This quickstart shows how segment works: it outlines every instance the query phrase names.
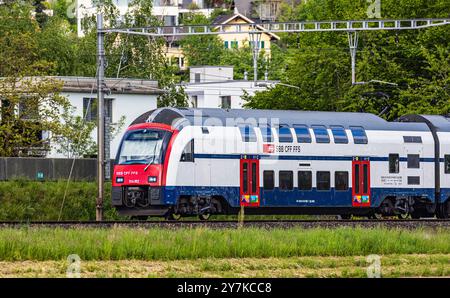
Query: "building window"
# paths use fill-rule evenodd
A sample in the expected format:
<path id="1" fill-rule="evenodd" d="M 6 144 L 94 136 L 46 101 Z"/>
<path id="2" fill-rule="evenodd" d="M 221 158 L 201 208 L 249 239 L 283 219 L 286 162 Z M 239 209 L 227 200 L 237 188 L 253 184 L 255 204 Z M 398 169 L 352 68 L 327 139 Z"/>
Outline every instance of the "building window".
<path id="1" fill-rule="evenodd" d="M 368 142 L 367 136 L 363 127 L 350 127 L 350 129 L 352 133 L 355 145 L 356 144 L 367 144 Z"/>
<path id="2" fill-rule="evenodd" d="M 256 142 L 256 135 L 254 131 L 253 127 L 247 126 L 243 126 L 239 127 L 241 135 L 242 141 L 245 142 Z"/>
<path id="3" fill-rule="evenodd" d="M 311 143 L 311 137 L 309 129 L 306 125 L 298 125 L 294 124 L 294 130 L 296 134 L 298 143 Z"/>
<path id="4" fill-rule="evenodd" d="M 298 171 L 298 186 L 299 190 L 311 190 L 312 188 L 312 172 L 310 171 Z"/>
<path id="5" fill-rule="evenodd" d="M 289 127 L 286 125 L 280 125 L 280 126 L 278 129 L 279 142 L 285 143 L 289 143 L 293 142 L 293 138 Z"/>
<path id="6" fill-rule="evenodd" d="M 444 166 L 445 174 L 450 174 L 450 155 L 445 155 L 444 158 Z"/>
<path id="7" fill-rule="evenodd" d="M 191 99 L 191 101 L 193 108 L 198 108 L 198 96 L 192 96 Z"/>
<path id="8" fill-rule="evenodd" d="M 220 97 L 221 99 L 221 108 L 226 109 L 230 109 L 231 107 L 231 96 L 222 96 Z"/>
<path id="9" fill-rule="evenodd" d="M 231 41 L 231 48 L 236 49 L 238 48 L 238 41 Z"/>
<path id="10" fill-rule="evenodd" d="M 399 154 L 389 154 L 389 173 L 399 173 Z"/>
<path id="11" fill-rule="evenodd" d="M 318 171 L 317 174 L 316 179 L 317 177 L 317 190 L 321 190 L 322 191 L 326 190 L 330 190 L 330 172 L 328 171 Z"/>
<path id="12" fill-rule="evenodd" d="M 348 190 L 349 186 L 349 182 L 348 184 L 349 179 L 349 175 L 347 171 L 336 171 L 335 174 L 335 189 L 338 191 L 344 191 Z"/>
<path id="13" fill-rule="evenodd" d="M 263 41 L 261 41 L 260 44 L 261 45 L 260 48 L 263 49 L 265 48 L 265 42 Z"/>
<path id="14" fill-rule="evenodd" d="M 224 41 L 224 48 L 227 49 L 229 48 L 229 42 L 228 41 Z"/>
<path id="15" fill-rule="evenodd" d="M 408 185 L 420 185 L 420 177 L 418 176 L 408 176 L 407 181 L 408 179 Z"/>
<path id="16" fill-rule="evenodd" d="M 181 155 L 180 161 L 183 162 L 194 162 L 194 140 L 191 140 L 185 147 Z"/>
<path id="17" fill-rule="evenodd" d="M 422 143 L 422 138 L 419 136 L 403 136 L 404 142 L 407 143 Z"/>
<path id="18" fill-rule="evenodd" d="M 325 126 L 313 125 L 312 128 L 314 132 L 317 144 L 318 143 L 330 143 L 330 139 L 328 133 L 328 132 Z"/>
<path id="19" fill-rule="evenodd" d="M 272 130 L 271 129 L 269 126 L 261 126 L 260 129 L 262 136 L 264 142 L 273 142 Z"/>
<path id="20" fill-rule="evenodd" d="M 86 118 L 86 121 L 97 121 L 97 99 L 95 98 L 83 98 L 83 116 L 87 117 Z M 105 117 L 109 117 L 110 119 L 108 120 L 112 121 L 112 103 L 113 99 L 105 98 Z"/>
<path id="21" fill-rule="evenodd" d="M 164 22 L 164 26 L 175 26 L 176 24 L 176 16 L 164 16 L 163 18 Z"/>
<path id="22" fill-rule="evenodd" d="M 280 171 L 279 174 L 279 186 L 280 190 L 284 191 L 293 189 L 293 171 Z"/>
<path id="23" fill-rule="evenodd" d="M 264 185 L 263 186 L 264 190 L 273 190 L 274 188 L 274 171 L 263 171 L 263 181 Z"/>
<path id="24" fill-rule="evenodd" d="M 201 73 L 195 73 L 195 83 L 199 83 L 201 80 Z"/>
<path id="25" fill-rule="evenodd" d="M 331 126 L 331 130 L 333 135 L 334 141 L 337 144 L 348 144 L 348 138 L 345 130 L 344 127 L 340 126 Z"/>
<path id="26" fill-rule="evenodd" d="M 39 113 L 38 102 L 35 100 L 31 98 L 30 98 L 25 97 L 21 98 L 19 103 L 18 106 L 19 118 L 23 120 L 35 120 L 39 119 Z M 4 102 L 3 100 L 2 103 Z"/>
<path id="27" fill-rule="evenodd" d="M 408 168 L 420 168 L 420 156 L 417 154 L 408 154 L 407 157 L 407 164 Z"/>

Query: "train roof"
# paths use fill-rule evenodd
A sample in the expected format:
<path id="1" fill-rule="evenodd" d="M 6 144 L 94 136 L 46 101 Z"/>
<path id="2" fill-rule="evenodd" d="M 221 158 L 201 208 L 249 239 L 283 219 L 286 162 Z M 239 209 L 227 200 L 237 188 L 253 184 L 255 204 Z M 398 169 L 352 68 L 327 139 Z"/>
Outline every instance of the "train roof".
<path id="1" fill-rule="evenodd" d="M 165 107 L 146 112 L 136 119 L 132 124 L 147 122 L 162 123 L 172 126 L 178 129 L 187 126 L 192 125 L 196 126 L 211 125 L 237 126 L 241 123 L 249 123 L 248 121 L 252 119 L 259 125 L 265 123 L 277 123 L 287 125 L 291 127 L 295 125 L 324 125 L 328 127 L 334 125 L 338 125 L 347 128 L 351 126 L 359 126 L 363 127 L 367 130 L 388 130 L 411 131 L 429 131 L 427 124 L 414 122 L 415 123 L 401 122 L 389 122 L 373 114 L 367 113 L 339 112 L 306 111 L 284 110 L 270 110 L 236 109 L 204 108 L 201 109 L 189 108 L 177 108 Z"/>
<path id="2" fill-rule="evenodd" d="M 435 115 L 406 115 L 399 118 L 400 123 L 401 122 L 408 122 L 423 123 L 427 124 L 432 131 L 441 132 L 450 132 L 450 118 L 445 116 Z"/>

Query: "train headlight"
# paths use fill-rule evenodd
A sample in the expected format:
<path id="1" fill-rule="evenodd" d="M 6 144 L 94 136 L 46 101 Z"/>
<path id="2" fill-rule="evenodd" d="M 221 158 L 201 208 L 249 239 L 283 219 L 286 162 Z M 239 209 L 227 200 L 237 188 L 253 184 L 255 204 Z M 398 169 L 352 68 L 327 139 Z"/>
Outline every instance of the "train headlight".
<path id="1" fill-rule="evenodd" d="M 124 182 L 124 178 L 122 177 L 116 177 L 116 183 L 123 183 Z"/>
<path id="2" fill-rule="evenodd" d="M 157 177 L 153 176 L 149 176 L 148 178 L 148 182 L 152 183 L 157 182 Z"/>

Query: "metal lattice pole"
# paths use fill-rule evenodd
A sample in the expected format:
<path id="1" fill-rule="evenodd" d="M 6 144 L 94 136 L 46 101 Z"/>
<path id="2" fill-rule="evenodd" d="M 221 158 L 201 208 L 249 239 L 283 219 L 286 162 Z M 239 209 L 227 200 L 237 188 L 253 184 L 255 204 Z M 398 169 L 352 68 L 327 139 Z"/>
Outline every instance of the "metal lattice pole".
<path id="1" fill-rule="evenodd" d="M 105 65 L 104 56 L 104 32 L 102 31 L 103 27 L 103 16 L 100 11 L 97 15 L 97 49 L 98 53 L 97 58 L 98 69 L 97 86 L 97 98 L 98 102 L 97 113 L 97 144 L 98 148 L 97 157 L 97 173 L 98 191 L 96 203 L 96 221 L 103 221 L 103 208 L 105 171 L 104 173 L 104 143 L 105 139 L 104 136 L 105 132 L 104 109 L 104 93 L 103 95 Z"/>
<path id="2" fill-rule="evenodd" d="M 351 32 L 348 32 L 349 47 L 350 51 L 351 59 L 351 64 L 352 80 L 352 84 L 356 84 L 356 55 L 358 44 L 358 33 L 355 31 Z"/>
<path id="3" fill-rule="evenodd" d="M 258 61 L 259 53 L 260 43 L 262 32 L 260 31 L 256 31 L 257 30 L 255 27 L 255 31 L 254 31 L 250 32 L 250 43 L 252 48 L 253 58 L 254 78 L 254 82 L 257 82 L 258 78 Z"/>

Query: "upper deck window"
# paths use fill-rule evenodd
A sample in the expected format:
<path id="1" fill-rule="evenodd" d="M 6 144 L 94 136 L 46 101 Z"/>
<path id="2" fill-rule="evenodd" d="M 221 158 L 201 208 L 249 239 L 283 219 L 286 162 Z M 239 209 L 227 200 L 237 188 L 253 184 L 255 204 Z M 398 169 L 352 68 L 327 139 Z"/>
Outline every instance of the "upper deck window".
<path id="1" fill-rule="evenodd" d="M 264 142 L 273 142 L 273 137 L 271 128 L 268 126 L 261 126 L 260 129 L 262 136 Z"/>
<path id="2" fill-rule="evenodd" d="M 422 139 L 421 136 L 403 136 L 404 142 L 407 143 L 422 143 Z"/>
<path id="3" fill-rule="evenodd" d="M 366 144 L 368 143 L 368 139 L 364 129 L 365 128 L 361 127 L 351 126 L 350 129 L 352 133 L 355 145 L 356 144 Z"/>
<path id="4" fill-rule="evenodd" d="M 331 130 L 334 138 L 334 142 L 337 144 L 348 144 L 348 139 L 347 134 L 343 126 L 331 126 Z"/>
<path id="5" fill-rule="evenodd" d="M 311 143 L 311 137 L 309 129 L 306 125 L 298 125 L 294 124 L 294 130 L 296 134 L 298 143 Z"/>
<path id="6" fill-rule="evenodd" d="M 290 128 L 286 125 L 280 125 L 279 129 L 278 127 L 279 142 L 285 143 L 289 143 L 293 142 L 293 137 L 291 133 Z"/>
<path id="7" fill-rule="evenodd" d="M 241 137 L 243 142 L 256 142 L 256 135 L 253 127 L 247 126 L 240 126 L 239 129 L 240 129 Z"/>
<path id="8" fill-rule="evenodd" d="M 318 143 L 330 143 L 330 140 L 328 132 L 326 127 L 321 125 L 313 125 L 312 128 L 314 132 L 317 144 Z"/>

